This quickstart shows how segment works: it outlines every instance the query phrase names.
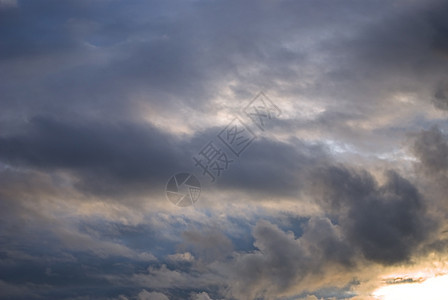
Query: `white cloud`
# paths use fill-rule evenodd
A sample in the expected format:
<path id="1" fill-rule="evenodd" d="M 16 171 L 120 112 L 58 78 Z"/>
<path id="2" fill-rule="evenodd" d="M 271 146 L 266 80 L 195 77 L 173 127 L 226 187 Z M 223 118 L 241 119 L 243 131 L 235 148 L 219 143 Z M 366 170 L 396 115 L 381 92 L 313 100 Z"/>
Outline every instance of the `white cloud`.
<path id="1" fill-rule="evenodd" d="M 169 299 L 165 294 L 157 292 L 149 292 L 145 290 L 143 290 L 137 295 L 137 299 L 140 300 L 169 300 Z"/>
<path id="2" fill-rule="evenodd" d="M 190 300 L 214 300 L 207 294 L 209 293 L 203 292 L 201 293 L 194 293 L 190 296 Z"/>

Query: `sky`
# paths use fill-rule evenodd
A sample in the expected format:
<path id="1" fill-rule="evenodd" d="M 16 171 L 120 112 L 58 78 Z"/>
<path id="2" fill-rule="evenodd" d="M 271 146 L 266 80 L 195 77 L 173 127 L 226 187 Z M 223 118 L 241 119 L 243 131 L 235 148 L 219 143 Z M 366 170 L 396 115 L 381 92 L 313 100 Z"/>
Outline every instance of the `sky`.
<path id="1" fill-rule="evenodd" d="M 445 299 L 448 292 L 448 2 L 435 0 L 257 0 L 0 0 L 0 299 L 208 300 Z"/>

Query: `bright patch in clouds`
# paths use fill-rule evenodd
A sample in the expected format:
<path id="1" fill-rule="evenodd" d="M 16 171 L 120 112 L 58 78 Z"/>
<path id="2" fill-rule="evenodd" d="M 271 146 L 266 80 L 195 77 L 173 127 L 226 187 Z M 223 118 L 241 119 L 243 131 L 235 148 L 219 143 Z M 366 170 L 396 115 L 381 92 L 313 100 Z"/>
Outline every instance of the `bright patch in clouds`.
<path id="1" fill-rule="evenodd" d="M 401 299 L 412 300 L 430 299 L 433 300 L 443 300 L 447 299 L 448 291 L 448 275 L 439 276 L 430 278 L 422 282 L 416 283 L 410 283 L 396 284 L 383 287 L 380 288 L 373 293 L 376 299 L 387 300 L 403 300 Z"/>

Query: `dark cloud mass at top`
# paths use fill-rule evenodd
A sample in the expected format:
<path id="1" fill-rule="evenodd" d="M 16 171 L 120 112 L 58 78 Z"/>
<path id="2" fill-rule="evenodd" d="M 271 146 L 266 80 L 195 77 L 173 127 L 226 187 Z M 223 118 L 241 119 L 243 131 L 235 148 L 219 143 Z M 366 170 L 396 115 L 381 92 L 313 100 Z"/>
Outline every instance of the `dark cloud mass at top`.
<path id="1" fill-rule="evenodd" d="M 326 1 L 261 0 L 253 1 L 29 0 L 0 0 L 0 299 L 233 299 L 376 299 L 374 293 L 379 286 L 399 282 L 425 282 L 421 279 L 403 276 L 407 269 L 447 260 L 448 105 L 448 5 L 443 1 Z M 213 184 L 194 164 L 192 157 L 221 131 L 262 90 L 282 112 L 263 133 L 245 119 L 258 137 Z M 165 199 L 164 190 L 169 177 L 178 172 L 193 172 L 202 184 L 201 198 L 193 207 L 180 208 Z"/>

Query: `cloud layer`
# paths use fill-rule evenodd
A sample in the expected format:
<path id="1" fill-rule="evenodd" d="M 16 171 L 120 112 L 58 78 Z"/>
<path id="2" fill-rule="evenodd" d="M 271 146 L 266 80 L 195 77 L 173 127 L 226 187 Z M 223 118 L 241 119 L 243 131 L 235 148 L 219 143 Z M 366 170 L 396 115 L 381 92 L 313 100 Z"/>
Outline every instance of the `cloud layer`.
<path id="1" fill-rule="evenodd" d="M 20 299 L 372 299 L 376 288 L 400 281 L 400 277 L 384 280 L 386 276 L 446 259 L 448 240 L 446 184 L 448 177 L 448 75 L 448 5 L 442 1 L 323 1 L 168 1 L 76 0 L 0 1 L 0 244 L 0 299 Z M 219 141 L 218 134 L 237 116 L 257 137 L 212 183 L 193 159 L 209 141 Z M 198 178 L 202 187 L 200 200 L 191 207 L 179 208 L 164 198 L 167 179 L 179 172 L 190 172 Z M 271 119 L 263 132 L 242 110 L 262 90 L 281 112 Z"/>

